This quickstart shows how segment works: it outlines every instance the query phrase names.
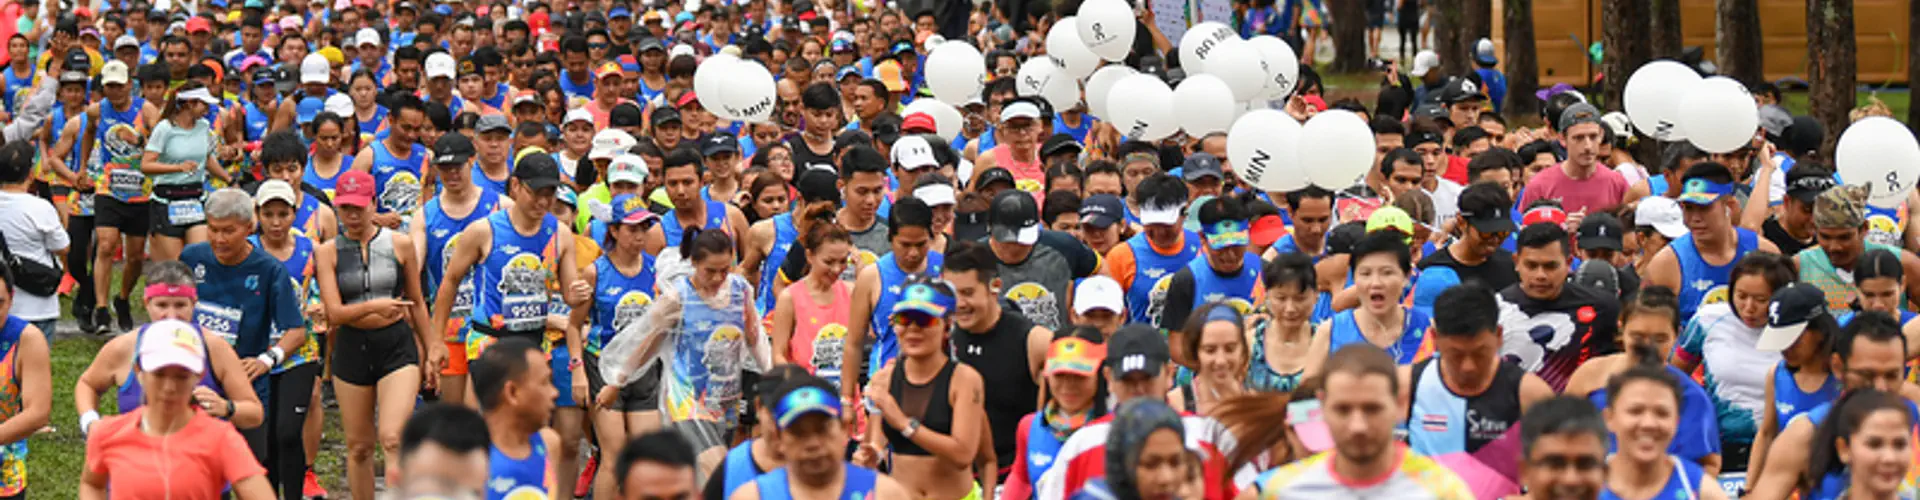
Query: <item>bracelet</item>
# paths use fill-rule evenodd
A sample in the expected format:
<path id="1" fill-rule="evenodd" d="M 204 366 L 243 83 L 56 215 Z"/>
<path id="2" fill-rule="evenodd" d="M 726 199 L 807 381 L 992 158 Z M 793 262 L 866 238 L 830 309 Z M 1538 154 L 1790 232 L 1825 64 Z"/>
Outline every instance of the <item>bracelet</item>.
<path id="1" fill-rule="evenodd" d="M 568 365 L 568 369 L 571 370 L 578 369 L 583 367 L 583 363 L 582 359 L 578 358 L 570 358 Z"/>
<path id="2" fill-rule="evenodd" d="M 286 359 L 286 354 L 284 349 L 278 346 L 274 346 L 266 352 L 272 356 L 274 366 L 278 364 Z"/>
<path id="3" fill-rule="evenodd" d="M 272 367 L 277 364 L 269 353 L 264 353 L 254 358 L 257 361 L 268 367 Z"/>
<path id="4" fill-rule="evenodd" d="M 230 398 L 224 402 L 226 402 L 226 414 L 225 418 L 230 419 L 234 416 L 235 412 L 235 403 Z"/>

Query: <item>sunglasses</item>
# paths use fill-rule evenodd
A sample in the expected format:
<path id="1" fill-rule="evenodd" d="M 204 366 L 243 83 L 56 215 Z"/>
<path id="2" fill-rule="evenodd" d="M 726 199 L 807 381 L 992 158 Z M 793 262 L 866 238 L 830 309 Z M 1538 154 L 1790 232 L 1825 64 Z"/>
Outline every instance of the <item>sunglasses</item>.
<path id="1" fill-rule="evenodd" d="M 895 314 L 891 319 L 891 325 L 897 329 L 907 327 L 927 327 L 933 325 L 939 318 L 931 315 L 916 313 Z"/>

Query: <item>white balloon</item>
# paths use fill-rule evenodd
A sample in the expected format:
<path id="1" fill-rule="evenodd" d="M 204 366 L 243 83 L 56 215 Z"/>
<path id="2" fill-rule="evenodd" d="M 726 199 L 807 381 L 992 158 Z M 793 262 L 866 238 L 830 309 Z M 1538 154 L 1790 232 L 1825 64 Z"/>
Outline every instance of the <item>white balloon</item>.
<path id="1" fill-rule="evenodd" d="M 1672 60 L 1661 60 L 1648 63 L 1637 69 L 1629 79 L 1623 93 L 1624 107 L 1635 128 L 1658 140 L 1673 141 L 1684 139 L 1685 135 L 1678 123 L 1678 108 L 1685 96 L 1702 78 L 1692 68 Z"/>
<path id="2" fill-rule="evenodd" d="M 1920 145 L 1906 127 L 1894 119 L 1885 117 L 1869 117 L 1853 123 L 1840 135 L 1835 152 L 1835 162 L 1842 179 L 1847 185 L 1865 185 L 1870 187 L 1868 204 L 1882 208 L 1894 208 L 1906 200 L 1906 195 L 1914 189 L 1916 180 L 1920 178 Z"/>
<path id="3" fill-rule="evenodd" d="M 1367 123 L 1356 114 L 1341 109 L 1319 112 L 1303 125 L 1298 143 L 1307 146 L 1299 149 L 1299 164 L 1312 184 L 1331 190 L 1345 189 L 1364 176 L 1373 162 L 1375 151 L 1375 139 Z"/>
<path id="4" fill-rule="evenodd" d="M 716 101 L 702 97 L 704 103 L 712 103 L 710 109 L 722 118 L 759 123 L 769 122 L 774 110 L 777 92 L 776 84 L 770 72 L 762 64 L 745 63 L 734 65 L 730 75 L 721 84 L 721 95 Z"/>
<path id="5" fill-rule="evenodd" d="M 1087 80 L 1084 89 L 1089 112 L 1098 118 L 1105 119 L 1110 115 L 1107 109 L 1107 96 L 1113 85 L 1124 77 L 1137 74 L 1136 70 L 1122 64 L 1113 64 L 1104 66 L 1095 71 Z"/>
<path id="6" fill-rule="evenodd" d="M 985 59 L 978 49 L 963 41 L 956 40 L 938 44 L 928 56 L 924 66 L 926 83 L 936 99 L 954 106 L 964 105 L 972 96 L 978 95 L 984 89 L 986 73 Z"/>
<path id="7" fill-rule="evenodd" d="M 1077 81 L 1066 74 L 1059 61 L 1051 56 L 1040 56 L 1029 59 L 1021 66 L 1016 74 L 1016 94 L 1020 96 L 1038 96 L 1044 98 L 1056 111 L 1068 109 L 1079 103 L 1079 90 Z"/>
<path id="8" fill-rule="evenodd" d="M 1062 76 L 1050 79 L 1039 95 L 1046 99 L 1056 113 L 1071 109 L 1081 104 L 1081 91 L 1077 79 Z"/>
<path id="9" fill-rule="evenodd" d="M 1091 0 L 1082 4 L 1077 13 L 1078 22 L 1076 26 L 1080 40 L 1090 50 L 1107 61 L 1121 61 L 1129 54 L 1135 37 L 1137 25 L 1132 9 L 1125 0 Z"/>
<path id="10" fill-rule="evenodd" d="M 1233 100 L 1244 101 L 1253 99 L 1265 93 L 1268 77 L 1257 50 L 1247 42 L 1237 39 L 1229 39 L 1218 43 L 1207 57 L 1208 64 L 1206 74 L 1216 75 L 1231 88 Z"/>
<path id="11" fill-rule="evenodd" d="M 1268 75 L 1262 98 L 1268 100 L 1280 100 L 1289 96 L 1293 88 L 1297 84 L 1299 71 L 1299 58 L 1290 45 L 1274 36 L 1262 35 L 1247 40 L 1257 53 Z"/>
<path id="12" fill-rule="evenodd" d="M 694 79 L 694 88 L 697 95 L 705 102 L 722 98 L 723 88 L 722 83 L 733 74 L 732 68 L 738 65 L 740 60 L 736 57 L 724 54 L 714 54 L 699 62 Z"/>
<path id="13" fill-rule="evenodd" d="M 1093 72 L 1101 62 L 1102 58 L 1089 49 L 1080 39 L 1075 17 L 1066 17 L 1055 22 L 1046 36 L 1046 53 L 1062 62 L 1065 73 L 1075 79 L 1084 78 Z"/>
<path id="14" fill-rule="evenodd" d="M 1248 184 L 1265 191 L 1288 192 L 1307 187 L 1310 181 L 1299 161 L 1299 142 L 1302 126 L 1284 112 L 1270 109 L 1259 109 L 1248 112 L 1233 123 L 1227 135 L 1227 158 L 1235 173 Z"/>
<path id="15" fill-rule="evenodd" d="M 1710 153 L 1725 153 L 1733 151 L 1751 143 L 1759 126 L 1757 108 L 1751 96 L 1740 83 L 1729 78 L 1716 76 L 1702 81 L 1686 92 L 1679 104 L 1677 118 L 1682 131 L 1689 142 Z"/>
<path id="16" fill-rule="evenodd" d="M 1220 22 L 1208 21 L 1190 27 L 1179 41 L 1179 58 L 1180 66 L 1188 75 L 1206 72 L 1206 63 L 1211 57 L 1213 48 L 1230 39 L 1239 40 L 1238 34 L 1230 27 Z"/>
<path id="17" fill-rule="evenodd" d="M 910 116 L 916 113 L 926 113 L 934 119 L 936 126 L 936 135 L 951 141 L 960 134 L 964 125 L 964 116 L 958 109 L 953 106 L 937 100 L 920 98 L 906 105 L 900 116 Z"/>
<path id="18" fill-rule="evenodd" d="M 1187 76 L 1172 92 L 1172 105 L 1177 121 L 1189 136 L 1198 136 L 1213 132 L 1222 132 L 1234 125 L 1234 118 L 1239 106 L 1234 100 L 1228 84 L 1215 75 L 1209 74 Z"/>
<path id="19" fill-rule="evenodd" d="M 1109 123 L 1113 124 L 1125 139 L 1153 141 L 1165 138 L 1179 129 L 1172 107 L 1172 90 L 1156 76 L 1144 74 L 1136 74 L 1125 77 L 1113 85 L 1107 98 L 1110 115 Z"/>

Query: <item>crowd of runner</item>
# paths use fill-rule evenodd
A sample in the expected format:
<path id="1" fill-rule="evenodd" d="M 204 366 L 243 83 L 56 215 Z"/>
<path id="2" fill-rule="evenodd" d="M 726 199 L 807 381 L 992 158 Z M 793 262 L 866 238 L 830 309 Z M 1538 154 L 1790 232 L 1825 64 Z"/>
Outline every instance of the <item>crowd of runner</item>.
<path id="1" fill-rule="evenodd" d="M 1539 91 L 1540 116 L 1499 115 L 1507 88 L 1489 41 L 1464 54 L 1417 53 L 1407 73 L 1383 60 L 1378 100 L 1328 99 L 1310 64 L 1274 107 L 1300 122 L 1333 109 L 1363 116 L 1378 148 L 1363 180 L 1268 193 L 1235 171 L 1225 132 L 1132 139 L 1079 102 L 1062 108 L 1018 90 L 1015 73 L 1078 2 L 644 1 L 111 1 L 96 5 L 0 1 L 0 34 L 7 34 L 0 165 L 0 498 L 23 498 L 59 477 L 27 477 L 28 438 L 49 425 L 52 406 L 72 404 L 87 443 L 80 498 L 534 498 L 900 500 L 1407 498 L 1915 498 L 1920 420 L 1920 323 L 1910 301 L 1920 296 L 1920 193 L 1871 204 L 1873 184 L 1840 177 L 1819 146 L 1834 131 L 1784 110 L 1777 88 L 1752 87 L 1759 124 L 1746 144 L 1725 154 L 1651 136 L 1568 86 Z M 721 55 L 762 66 L 778 82 L 768 121 L 732 121 L 695 91 L 695 70 Z M 942 43 L 970 43 L 983 51 L 987 81 L 951 124 L 907 104 L 929 98 L 925 58 Z M 1264 1 L 1226 12 L 1242 34 L 1283 33 L 1310 62 L 1326 17 L 1320 1 Z M 1125 65 L 1171 82 L 1185 77 L 1158 6 L 1143 7 Z M 49 339 L 73 331 L 108 339 L 71 389 L 52 386 Z M 324 420 L 340 422 L 344 477 L 316 477 Z M 1419 1 L 1400 6 L 1402 42 L 1417 41 Z M 1471 58 L 1478 70 L 1447 75 L 1441 57 Z M 1367 2 L 1371 26 L 1382 27 L 1393 2 Z"/>

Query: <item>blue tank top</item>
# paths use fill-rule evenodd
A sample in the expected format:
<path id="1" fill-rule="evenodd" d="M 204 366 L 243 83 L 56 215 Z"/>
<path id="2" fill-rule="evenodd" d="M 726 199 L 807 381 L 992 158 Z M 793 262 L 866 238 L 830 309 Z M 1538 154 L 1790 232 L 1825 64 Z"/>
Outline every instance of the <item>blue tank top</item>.
<path id="1" fill-rule="evenodd" d="M 1651 196 L 1664 196 L 1669 187 L 1665 175 L 1653 175 L 1648 178 L 1649 192 Z"/>
<path id="2" fill-rule="evenodd" d="M 750 284 L 743 278 L 731 275 L 718 293 L 729 295 L 726 306 L 714 309 L 693 287 L 690 274 L 674 282 L 675 290 L 683 300 L 680 323 L 675 334 L 671 367 L 663 373 L 662 405 L 667 421 L 703 420 L 731 425 L 735 419 L 734 409 L 741 396 L 740 373 L 752 358 L 746 340 L 746 307 L 751 307 Z"/>
<path id="3" fill-rule="evenodd" d="M 595 89 L 595 83 L 592 75 L 585 75 L 585 83 L 575 84 L 571 72 L 562 68 L 558 81 L 559 86 L 565 98 L 570 100 L 575 99 L 592 99 Z"/>
<path id="4" fill-rule="evenodd" d="M 1163 301 L 1166 294 L 1166 287 L 1163 281 L 1167 280 L 1183 266 L 1194 260 L 1199 253 L 1199 236 L 1189 230 L 1183 237 L 1183 245 L 1176 255 L 1163 255 L 1154 250 L 1145 233 L 1137 234 L 1126 241 L 1133 253 L 1135 266 L 1134 277 L 1126 292 L 1126 306 L 1128 310 L 1129 322 L 1150 324 L 1156 322 L 1161 311 L 1153 306 Z"/>
<path id="5" fill-rule="evenodd" d="M 877 474 L 874 470 L 850 464 L 845 464 L 845 480 L 841 492 L 837 498 L 841 500 L 866 500 L 872 497 Z M 787 469 L 783 467 L 762 475 L 755 479 L 759 492 L 759 498 L 763 500 L 793 500 L 790 489 Z"/>
<path id="6" fill-rule="evenodd" d="M 875 261 L 880 277 L 880 288 L 870 324 L 871 336 L 874 340 L 868 354 L 868 369 L 876 369 L 899 355 L 899 344 L 890 324 L 891 311 L 900 298 L 902 285 L 908 280 L 910 274 L 899 268 L 895 255 L 890 253 Z M 940 277 L 944 259 L 941 253 L 929 252 L 922 275 L 929 277 Z"/>
<path id="7" fill-rule="evenodd" d="M 677 210 L 672 210 L 662 217 L 662 229 L 665 243 L 670 247 L 676 247 L 680 244 L 683 237 L 684 229 L 677 218 Z M 706 218 L 701 230 L 711 230 L 725 227 L 727 219 L 726 204 L 718 201 L 707 201 L 706 206 Z"/>
<path id="8" fill-rule="evenodd" d="M 780 268 L 798 236 L 791 213 L 781 213 L 772 218 L 775 232 L 775 239 L 771 248 L 761 265 L 756 301 L 762 311 L 772 311 L 775 307 L 777 299 L 776 285 Z M 668 244 L 677 244 L 677 241 L 668 240 Z"/>
<path id="9" fill-rule="evenodd" d="M 310 238 L 296 236 L 292 239 L 294 243 L 294 252 L 286 259 L 281 261 L 295 285 L 295 291 L 303 288 L 299 285 L 305 282 L 307 276 L 305 272 L 313 254 L 314 244 Z M 258 234 L 247 237 L 249 241 L 255 248 L 266 249 Z"/>
<path id="10" fill-rule="evenodd" d="M 1845 468 L 1824 475 L 1816 491 L 1811 495 L 1801 497 L 1810 500 L 1833 500 L 1839 498 L 1849 485 L 1850 477 Z M 1805 412 L 1806 417 L 1817 429 L 1829 415 L 1833 407 L 1833 401 L 1828 401 Z M 1913 401 L 1902 399 L 1908 407 L 1911 415 L 1916 415 L 1915 419 L 1920 419 L 1920 408 Z M 1920 431 L 1920 425 L 1913 428 Z"/>
<path id="11" fill-rule="evenodd" d="M 1027 468 L 1029 481 L 1036 482 L 1049 470 L 1064 443 L 1053 434 L 1052 430 L 1046 423 L 1043 413 L 1036 412 L 1027 417 L 1030 423 L 1024 430 L 1027 434 Z"/>
<path id="12" fill-rule="evenodd" d="M 1053 124 L 1053 131 L 1057 134 L 1068 134 L 1077 142 L 1084 144 L 1091 127 L 1095 120 L 1090 116 L 1082 114 L 1081 123 L 1079 127 L 1071 127 L 1067 126 L 1063 118 L 1056 115 Z"/>
<path id="13" fill-rule="evenodd" d="M 319 231 L 309 231 L 312 217 L 323 204 L 313 196 L 301 196 L 301 203 L 297 206 L 291 230 L 302 239 L 308 239 L 316 236 Z"/>
<path id="14" fill-rule="evenodd" d="M 1260 288 L 1260 269 L 1262 262 L 1259 256 L 1247 251 L 1241 268 L 1233 277 L 1222 277 L 1214 271 L 1206 258 L 1200 257 L 1191 260 L 1186 266 L 1194 278 L 1193 301 L 1191 305 L 1195 309 L 1208 302 L 1224 301 L 1232 305 L 1242 314 L 1250 314 L 1255 308 L 1254 292 Z"/>
<path id="15" fill-rule="evenodd" d="M 80 120 L 80 130 L 88 130 L 87 117 L 84 112 L 76 113 L 69 117 L 65 107 L 55 105 L 50 115 L 48 124 L 63 124 L 59 126 L 48 127 L 49 139 L 47 145 L 50 148 L 59 142 L 63 135 L 65 123 L 70 119 Z M 77 171 L 84 168 L 92 170 L 94 165 L 79 165 L 83 152 L 80 141 L 77 137 L 70 149 L 66 162 L 69 168 Z M 6 74 L 12 74 L 9 70 Z"/>
<path id="16" fill-rule="evenodd" d="M 1440 372 L 1439 357 L 1422 360 L 1411 368 L 1412 399 L 1406 423 L 1410 448 L 1423 455 L 1433 457 L 1459 453 L 1471 454 L 1511 433 L 1517 433 L 1521 416 L 1519 389 L 1527 372 L 1512 361 L 1499 360 L 1492 380 L 1485 390 L 1474 396 L 1459 395 L 1447 387 Z M 1506 474 L 1518 474 L 1517 470 L 1499 470 L 1507 464 L 1483 464 Z"/>
<path id="17" fill-rule="evenodd" d="M 530 436 L 530 451 L 526 457 L 518 459 L 513 458 L 500 451 L 497 446 L 490 446 L 489 474 L 487 488 L 487 500 L 502 500 L 526 498 L 548 498 L 552 486 L 547 482 L 548 452 L 545 442 L 538 433 Z"/>
<path id="18" fill-rule="evenodd" d="M 427 202 L 424 220 L 426 259 L 427 265 L 423 265 L 426 279 L 422 290 L 429 296 L 435 296 L 444 278 L 456 236 L 472 223 L 486 217 L 498 208 L 498 196 L 483 191 L 473 209 L 465 217 L 455 218 L 447 214 L 442 207 L 441 198 L 437 196 Z M 465 317 L 471 313 L 473 301 L 473 279 L 478 273 L 471 272 L 460 282 L 450 317 L 455 318 Z"/>
<path id="19" fill-rule="evenodd" d="M 323 177 L 318 174 L 314 164 L 313 156 L 309 155 L 302 181 L 307 184 L 320 189 L 329 196 L 329 200 L 333 197 L 339 177 L 352 167 L 354 159 L 353 155 L 341 154 L 340 167 L 332 177 Z"/>
<path id="20" fill-rule="evenodd" d="M 505 100 L 511 89 L 504 83 L 497 83 L 493 98 L 477 98 L 477 100 L 489 107 L 498 110 L 504 109 Z"/>
<path id="21" fill-rule="evenodd" d="M 638 102 L 645 103 L 651 103 L 656 99 L 664 92 L 664 88 L 655 88 L 646 83 L 645 78 L 638 79 L 639 89 L 638 94 L 639 98 Z"/>
<path id="22" fill-rule="evenodd" d="M 427 149 L 419 144 L 410 144 L 406 158 L 400 158 L 390 151 L 384 141 L 374 143 L 371 169 L 377 193 L 375 200 L 380 213 L 391 213 L 408 214 L 415 208 L 421 188 L 422 165 Z M 407 229 L 403 218 L 402 231 Z"/>
<path id="23" fill-rule="evenodd" d="M 99 168 L 103 163 L 105 156 L 104 151 L 107 135 L 111 129 L 118 125 L 126 125 L 139 131 L 139 119 L 145 103 L 143 98 L 136 94 L 130 98 L 130 105 L 123 111 L 114 108 L 110 101 L 103 100 L 98 108 L 100 121 L 94 140 L 97 148 L 92 157 L 90 167 Z"/>
<path id="24" fill-rule="evenodd" d="M 639 272 L 631 276 L 621 273 L 608 256 L 602 256 L 594 263 L 596 271 L 596 288 L 591 309 L 591 329 L 584 348 L 588 354 L 598 355 L 602 347 L 620 331 L 644 317 L 653 300 L 655 292 L 655 257 L 641 252 L 642 264 Z"/>
<path id="25" fill-rule="evenodd" d="M 494 195 L 504 195 L 507 191 L 507 179 L 495 180 L 489 177 L 485 171 L 481 166 L 478 160 L 474 160 L 470 175 L 473 183 L 487 193 Z"/>
<path id="26" fill-rule="evenodd" d="M 492 230 L 491 250 L 476 271 L 480 274 L 475 280 L 475 298 L 469 321 L 498 331 L 532 335 L 544 331 L 549 302 L 547 283 L 554 273 L 556 249 L 554 243 L 558 222 L 552 215 L 544 215 L 539 228 L 533 235 L 523 235 L 515 229 L 507 211 L 492 212 L 487 218 Z"/>
<path id="27" fill-rule="evenodd" d="M 1430 320 L 1427 315 L 1416 310 L 1406 309 L 1403 331 L 1397 342 L 1383 348 L 1396 359 L 1396 364 L 1408 365 L 1413 363 L 1423 343 Z M 1348 310 L 1334 315 L 1329 341 L 1329 353 L 1336 351 L 1341 347 L 1351 343 L 1368 343 L 1357 323 L 1355 317 L 1355 310 Z"/>
<path id="28" fill-rule="evenodd" d="M 271 120 L 270 115 L 262 110 L 252 101 L 246 101 L 243 105 L 246 115 L 244 131 L 244 138 L 248 141 L 257 141 L 263 139 Z"/>
<path id="29" fill-rule="evenodd" d="M 0 74 L 4 74 L 4 104 L 8 112 L 12 114 L 15 110 L 16 96 L 22 91 L 32 87 L 34 72 L 30 70 L 27 76 L 16 76 L 14 71 L 10 67 L 0 72 Z"/>
<path id="30" fill-rule="evenodd" d="M 1651 498 L 1658 499 L 1692 499 L 1699 498 L 1700 481 L 1703 476 L 1703 471 L 1700 466 L 1689 460 L 1680 459 L 1669 455 L 1669 459 L 1673 465 L 1673 470 L 1662 489 Z M 1609 489 L 1602 490 L 1599 497 L 1602 500 L 1619 500 L 1623 499 Z"/>
<path id="31" fill-rule="evenodd" d="M 128 374 L 118 389 L 116 399 L 119 411 L 124 415 L 142 406 L 144 402 L 144 391 L 137 377 L 140 360 L 137 347 L 150 325 L 143 325 L 136 332 L 135 349 L 129 362 Z M 218 394 L 224 395 L 224 389 L 216 382 L 210 358 L 203 363 L 203 375 L 197 386 L 209 388 Z M 207 339 L 202 331 L 202 356 L 208 356 Z"/>
<path id="32" fill-rule="evenodd" d="M 1700 305 L 1727 302 L 1731 294 L 1729 288 L 1732 268 L 1742 257 L 1758 248 L 1758 239 L 1756 233 L 1736 227 L 1737 235 L 1736 253 L 1733 259 L 1720 266 L 1711 265 L 1704 261 L 1698 252 L 1691 234 L 1681 236 L 1669 245 L 1673 250 L 1681 272 L 1681 287 L 1678 296 L 1682 323 L 1691 318 Z"/>
<path id="33" fill-rule="evenodd" d="M 359 130 L 362 137 L 371 137 L 380 130 L 385 122 L 388 115 L 388 110 L 384 106 L 376 105 L 375 110 L 371 118 L 364 120 L 359 120 Z"/>
<path id="34" fill-rule="evenodd" d="M 1784 361 L 1775 366 L 1774 377 L 1777 431 L 1783 430 L 1794 417 L 1807 412 L 1822 404 L 1837 400 L 1841 392 L 1841 385 L 1837 379 L 1829 375 L 1820 388 L 1810 393 L 1801 390 Z"/>
<path id="35" fill-rule="evenodd" d="M 722 495 L 728 497 L 741 486 L 755 480 L 760 474 L 751 452 L 751 447 L 754 443 L 754 439 L 748 439 L 728 451 L 723 466 L 725 478 Z"/>

